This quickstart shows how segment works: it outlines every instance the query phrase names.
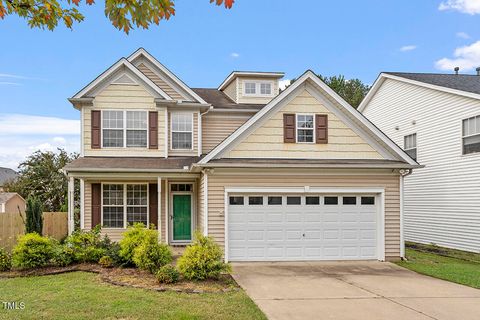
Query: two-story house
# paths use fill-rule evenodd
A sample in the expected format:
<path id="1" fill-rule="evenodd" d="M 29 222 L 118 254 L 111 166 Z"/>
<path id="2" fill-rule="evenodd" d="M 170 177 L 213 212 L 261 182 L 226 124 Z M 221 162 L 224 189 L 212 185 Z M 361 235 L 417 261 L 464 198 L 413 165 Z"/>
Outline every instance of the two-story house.
<path id="1" fill-rule="evenodd" d="M 421 164 L 426 167 L 417 170 L 405 179 L 405 240 L 437 245 L 476 252 L 480 252 L 480 67 L 477 75 L 416 73 L 381 73 L 359 108 L 364 115 Z"/>
<path id="2" fill-rule="evenodd" d="M 136 222 L 155 225 L 159 230 L 160 240 L 172 245 L 184 245 L 190 243 L 195 229 L 211 236 L 225 248 L 225 259 L 229 261 L 331 260 L 354 259 L 397 259 L 402 256 L 401 181 L 418 164 L 311 72 L 307 71 L 285 90 L 279 93 L 280 72 L 233 72 L 216 88 L 191 88 L 142 48 L 127 58 L 122 58 L 69 100 L 81 114 L 81 157 L 66 166 L 65 170 L 69 178 L 69 207 L 70 231 L 73 227 L 73 179 L 80 179 L 81 191 L 80 202 L 81 228 L 87 230 L 98 224 L 114 240 L 119 240 L 129 224 Z"/>

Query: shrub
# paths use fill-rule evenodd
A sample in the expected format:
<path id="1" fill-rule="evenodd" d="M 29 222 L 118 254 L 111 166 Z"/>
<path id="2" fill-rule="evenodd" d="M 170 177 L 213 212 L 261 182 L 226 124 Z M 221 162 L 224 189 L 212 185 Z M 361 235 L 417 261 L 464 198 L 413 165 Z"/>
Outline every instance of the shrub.
<path id="1" fill-rule="evenodd" d="M 103 268 L 108 268 L 113 267 L 113 259 L 109 256 L 104 256 L 100 258 L 98 262 Z"/>
<path id="2" fill-rule="evenodd" d="M 31 233 L 35 232 L 41 235 L 43 227 L 42 204 L 38 198 L 34 197 L 28 197 L 26 203 L 26 211 L 25 209 L 26 217 L 25 227 L 26 229 L 26 233 Z"/>
<path id="3" fill-rule="evenodd" d="M 11 269 L 12 261 L 11 262 L 11 257 L 4 249 L 0 248 L 0 271 L 7 271 Z"/>
<path id="4" fill-rule="evenodd" d="M 54 255 L 54 249 L 55 243 L 51 238 L 43 237 L 36 233 L 28 233 L 19 237 L 17 245 L 14 247 L 12 257 L 13 266 L 26 269 L 47 266 L 50 262 Z"/>
<path id="5" fill-rule="evenodd" d="M 163 283 L 168 284 L 177 282 L 179 278 L 179 273 L 175 267 L 169 264 L 168 264 L 159 268 L 156 274 L 156 277 L 159 283 Z"/>
<path id="6" fill-rule="evenodd" d="M 67 266 L 71 264 L 75 261 L 75 254 L 74 250 L 70 247 L 66 245 L 56 244 L 54 247 L 53 251 L 52 264 L 62 267 Z"/>
<path id="7" fill-rule="evenodd" d="M 213 238 L 205 236 L 198 232 L 196 232 L 194 241 L 185 250 L 183 254 L 179 259 L 177 265 L 181 274 L 187 279 L 192 280 L 202 280 L 210 278 L 217 279 L 221 273 L 230 271 L 230 265 L 225 263 L 223 261 L 221 248 L 214 242 Z"/>
<path id="8" fill-rule="evenodd" d="M 137 267 L 141 269 L 150 271 L 151 273 L 155 273 L 159 268 L 171 262 L 172 260 L 172 253 L 168 245 L 158 243 L 158 235 L 157 231 L 149 229 L 145 229 L 144 236 L 140 243 L 134 250 L 133 261 Z"/>
<path id="9" fill-rule="evenodd" d="M 92 262 L 96 263 L 103 256 L 104 256 L 107 250 L 105 247 L 106 243 L 102 239 L 100 233 L 100 226 L 98 226 L 93 229 L 89 231 L 76 231 L 65 240 L 65 244 L 74 251 L 75 255 L 74 257 L 75 261 L 80 262 Z"/>
<path id="10" fill-rule="evenodd" d="M 120 246 L 117 242 L 112 242 L 107 249 L 105 255 L 111 258 L 113 267 L 114 266 L 127 266 L 128 264 L 123 258 L 120 254 Z"/>
<path id="11" fill-rule="evenodd" d="M 132 265 L 134 264 L 133 257 L 135 248 L 141 244 L 147 233 L 147 229 L 143 223 L 136 223 L 131 226 L 129 226 L 122 239 L 119 243 L 120 245 L 120 255 L 126 263 Z"/>

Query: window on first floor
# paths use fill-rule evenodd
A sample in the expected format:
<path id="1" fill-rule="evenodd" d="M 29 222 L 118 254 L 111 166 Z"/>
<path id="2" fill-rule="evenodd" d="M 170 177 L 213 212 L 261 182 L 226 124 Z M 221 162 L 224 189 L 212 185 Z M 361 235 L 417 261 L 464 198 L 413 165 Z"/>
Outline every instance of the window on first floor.
<path id="1" fill-rule="evenodd" d="M 416 133 L 415 133 L 405 136 L 404 137 L 404 149 L 407 154 L 413 159 L 416 160 L 417 158 L 417 137 Z"/>
<path id="2" fill-rule="evenodd" d="M 148 116 L 147 111 L 128 111 L 104 110 L 102 114 L 102 130 L 103 142 L 102 140 L 103 147 L 109 148 L 128 147 L 138 147 L 142 148 L 147 147 L 147 137 L 148 125 L 147 118 Z"/>
<path id="3" fill-rule="evenodd" d="M 480 116 L 477 116 L 466 119 L 464 119 L 462 125 L 463 126 L 462 131 L 462 146 L 463 154 L 467 154 L 480 152 Z"/>
<path id="4" fill-rule="evenodd" d="M 147 226 L 149 222 L 148 215 L 148 184 L 103 184 L 102 199 L 102 208 L 103 218 L 102 225 L 106 228 L 124 228 L 128 225 L 135 223 L 140 222 Z"/>
<path id="5" fill-rule="evenodd" d="M 193 147 L 193 113 L 171 113 L 171 148 L 179 150 L 191 150 Z"/>

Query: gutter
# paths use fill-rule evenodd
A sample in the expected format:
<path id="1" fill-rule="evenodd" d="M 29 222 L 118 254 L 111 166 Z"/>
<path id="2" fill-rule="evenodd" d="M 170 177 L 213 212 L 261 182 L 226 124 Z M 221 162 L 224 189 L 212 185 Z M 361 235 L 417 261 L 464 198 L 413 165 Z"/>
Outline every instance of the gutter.
<path id="1" fill-rule="evenodd" d="M 423 165 L 410 165 L 406 164 L 401 166 L 393 164 L 377 165 L 363 164 L 365 165 L 351 164 L 298 164 L 264 163 L 260 164 L 256 163 L 244 163 L 239 162 L 235 163 L 203 163 L 205 164 L 196 163 L 192 164 L 192 167 L 205 168 L 269 168 L 338 168 L 340 169 L 345 168 L 356 169 L 354 168 L 371 169 L 408 169 L 410 172 L 410 169 L 423 168 Z"/>

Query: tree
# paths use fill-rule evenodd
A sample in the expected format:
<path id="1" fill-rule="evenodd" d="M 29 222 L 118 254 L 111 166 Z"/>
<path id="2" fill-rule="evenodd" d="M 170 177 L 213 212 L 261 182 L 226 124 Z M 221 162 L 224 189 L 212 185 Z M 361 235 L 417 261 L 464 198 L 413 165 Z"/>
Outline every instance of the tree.
<path id="1" fill-rule="evenodd" d="M 26 19 L 30 27 L 45 28 L 53 30 L 62 22 L 67 27 L 71 29 L 74 22 L 78 23 L 84 20 L 84 16 L 78 9 L 83 2 L 82 0 L 68 0 L 60 2 L 57 0 L 0 0 L 0 20 L 9 15 L 16 15 Z M 152 23 L 158 25 L 161 20 L 166 20 L 175 15 L 174 4 L 175 0 L 143 0 L 139 1 L 123 0 L 105 0 L 105 14 L 111 22 L 114 27 L 127 33 L 135 26 L 138 28 L 148 29 Z M 223 5 L 229 9 L 233 6 L 234 0 L 210 0 L 210 3 L 215 2 L 216 5 Z M 85 0 L 85 5 L 93 5 L 95 0 Z"/>
<path id="2" fill-rule="evenodd" d="M 368 92 L 371 87 L 365 84 L 358 78 L 348 80 L 342 75 L 328 77 L 325 77 L 321 75 L 316 75 L 324 82 L 333 90 L 352 106 L 356 109 L 358 107 Z M 291 85 L 296 79 L 291 80 L 289 85 Z"/>
<path id="3" fill-rule="evenodd" d="M 35 232 L 42 235 L 43 225 L 43 212 L 42 203 L 35 197 L 31 196 L 27 198 L 26 205 L 26 211 L 25 209 L 26 217 L 25 227 L 26 229 L 26 233 L 30 233 Z"/>
<path id="4" fill-rule="evenodd" d="M 63 167 L 74 159 L 78 157 L 77 153 L 69 154 L 64 149 L 58 149 L 58 153 L 37 151 L 32 154 L 23 162 L 19 166 L 19 177 L 11 182 L 7 183 L 6 187 L 11 192 L 18 192 L 23 198 L 35 197 L 43 204 L 43 208 L 47 211 L 60 211 L 62 207 L 67 201 L 68 183 L 67 178 L 61 170 Z M 79 193 L 79 188 L 76 187 L 75 193 Z"/>

